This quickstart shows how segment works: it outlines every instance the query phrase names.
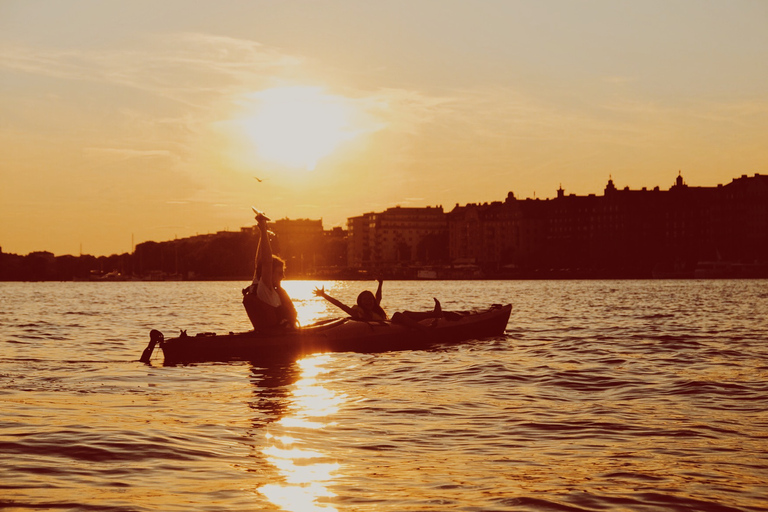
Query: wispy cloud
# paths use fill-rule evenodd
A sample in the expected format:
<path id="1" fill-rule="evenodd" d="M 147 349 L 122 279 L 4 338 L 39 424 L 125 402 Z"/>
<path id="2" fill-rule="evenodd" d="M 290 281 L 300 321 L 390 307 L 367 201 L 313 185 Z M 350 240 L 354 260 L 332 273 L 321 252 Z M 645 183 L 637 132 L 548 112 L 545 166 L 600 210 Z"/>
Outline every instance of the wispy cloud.
<path id="1" fill-rule="evenodd" d="M 216 111 L 221 116 L 221 101 L 231 105 L 244 95 L 282 85 L 312 83 L 307 58 L 264 45 L 256 41 L 201 33 L 176 33 L 149 37 L 136 41 L 129 47 L 110 49 L 85 49 L 47 48 L 0 43 L 0 73 L 21 73 L 68 81 L 78 81 L 122 89 L 115 97 L 128 104 L 131 90 L 166 102 L 151 113 L 154 126 L 173 104 L 183 107 L 165 120 L 172 123 L 190 123 L 191 119 L 180 119 L 181 112 Z M 449 112 L 454 98 L 437 96 L 413 89 L 382 88 L 377 90 L 348 90 L 331 92 L 342 95 L 374 125 L 374 131 L 385 127 L 401 135 L 414 135 L 423 127 Z"/>
<path id="2" fill-rule="evenodd" d="M 370 112 L 388 121 L 390 128 L 400 133 L 407 134 L 414 134 L 423 126 L 436 121 L 439 118 L 452 112 L 452 105 L 456 102 L 456 98 L 448 96 L 433 96 L 417 90 L 384 88 L 374 92 L 365 99 L 365 108 Z"/>
<path id="3" fill-rule="evenodd" d="M 61 79 L 97 82 L 140 90 L 178 101 L 194 104 L 200 94 L 228 94 L 237 89 L 258 87 L 278 75 L 289 75 L 302 64 L 302 58 L 287 54 L 254 41 L 193 33 L 183 33 L 149 38 L 135 43 L 134 48 L 107 50 L 101 49 L 81 50 L 37 47 L 5 44 L 0 45 L 0 71 L 28 73 Z"/>

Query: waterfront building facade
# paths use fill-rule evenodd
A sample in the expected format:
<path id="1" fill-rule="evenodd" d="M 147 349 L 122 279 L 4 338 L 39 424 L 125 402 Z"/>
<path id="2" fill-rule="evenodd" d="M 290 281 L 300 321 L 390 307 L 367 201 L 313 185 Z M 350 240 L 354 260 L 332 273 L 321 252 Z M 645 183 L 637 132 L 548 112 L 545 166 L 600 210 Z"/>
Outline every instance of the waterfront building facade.
<path id="1" fill-rule="evenodd" d="M 343 248 L 341 251 L 342 259 L 339 258 L 339 243 L 343 244 L 344 231 L 339 228 L 327 231 L 323 229 L 323 219 L 292 219 L 284 218 L 274 222 L 272 229 L 276 235 L 273 248 L 286 262 L 286 277 L 303 277 L 309 275 L 315 275 L 329 267 L 347 264 Z"/>
<path id="2" fill-rule="evenodd" d="M 325 232 L 321 219 L 276 220 L 272 228 L 277 234 L 273 248 L 287 261 L 287 277 L 357 278 L 368 272 L 387 278 L 423 277 L 452 278 L 543 278 L 768 277 L 768 175 L 741 176 L 722 186 L 690 187 L 679 174 L 669 190 L 618 188 L 610 178 L 602 194 L 578 196 L 560 188 L 552 199 L 518 199 L 511 191 L 504 201 L 457 206 L 447 214 L 442 207 L 408 208 L 396 207 L 347 219 L 348 232 L 338 227 Z M 130 279 L 251 279 L 258 237 L 252 225 L 237 232 L 224 231 L 163 242 L 146 241 L 135 246 L 133 253 L 96 258 L 90 255 L 53 257 L 50 253 L 32 253 L 26 256 L 0 253 L 0 280 L 80 279 L 117 274 Z"/>
<path id="3" fill-rule="evenodd" d="M 348 219 L 348 265 L 355 269 L 380 270 L 411 265 L 423 264 L 428 261 L 445 259 L 439 254 L 439 239 L 447 237 L 447 222 L 442 206 L 416 208 L 399 206 L 380 212 L 373 212 Z"/>
<path id="4" fill-rule="evenodd" d="M 695 187 L 687 185 L 680 174 L 669 190 L 617 188 L 610 178 L 602 195 L 590 194 L 586 196 L 566 195 L 561 186 L 554 199 L 517 199 L 511 191 L 504 202 L 458 205 L 448 214 L 450 260 L 455 264 L 473 264 L 482 268 L 486 275 L 504 276 L 625 277 L 693 276 L 707 262 L 737 273 L 763 272 L 768 261 L 768 176 L 757 174 L 751 177 L 743 176 L 724 186 L 710 187 Z"/>

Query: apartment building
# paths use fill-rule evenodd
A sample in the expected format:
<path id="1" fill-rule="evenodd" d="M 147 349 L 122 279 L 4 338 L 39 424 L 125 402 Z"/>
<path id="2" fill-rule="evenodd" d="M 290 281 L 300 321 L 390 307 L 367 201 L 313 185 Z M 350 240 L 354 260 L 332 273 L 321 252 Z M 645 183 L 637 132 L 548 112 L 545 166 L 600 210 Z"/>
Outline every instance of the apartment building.
<path id="1" fill-rule="evenodd" d="M 498 273 L 504 269 L 525 269 L 529 276 L 532 271 L 563 271 L 569 274 L 649 277 L 656 271 L 682 270 L 690 274 L 703 261 L 735 261 L 746 263 L 768 262 L 768 176 L 757 174 L 752 177 L 744 175 L 728 184 L 715 187 L 695 187 L 687 185 L 680 174 L 669 190 L 617 188 L 610 178 L 602 195 L 590 194 L 585 196 L 567 195 L 561 186 L 554 199 L 516 199 L 511 192 L 504 202 L 458 205 L 448 214 L 451 262 L 477 264 L 489 273 Z"/>
<path id="2" fill-rule="evenodd" d="M 447 237 L 447 221 L 442 206 L 429 207 L 403 207 L 397 206 L 381 212 L 373 212 L 350 218 L 347 223 L 348 235 L 348 265 L 353 268 L 378 269 L 408 265 L 417 265 L 428 260 L 441 259 L 439 239 Z"/>

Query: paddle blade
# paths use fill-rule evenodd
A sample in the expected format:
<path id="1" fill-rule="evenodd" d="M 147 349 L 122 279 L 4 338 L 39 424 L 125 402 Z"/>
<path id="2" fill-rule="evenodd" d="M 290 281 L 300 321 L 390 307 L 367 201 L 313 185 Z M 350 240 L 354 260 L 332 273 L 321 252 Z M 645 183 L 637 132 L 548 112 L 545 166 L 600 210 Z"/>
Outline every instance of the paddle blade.
<path id="1" fill-rule="evenodd" d="M 271 219 L 263 212 L 259 210 L 252 206 L 251 208 L 256 216 L 257 220 L 261 217 L 262 218 L 267 221 L 271 221 Z"/>

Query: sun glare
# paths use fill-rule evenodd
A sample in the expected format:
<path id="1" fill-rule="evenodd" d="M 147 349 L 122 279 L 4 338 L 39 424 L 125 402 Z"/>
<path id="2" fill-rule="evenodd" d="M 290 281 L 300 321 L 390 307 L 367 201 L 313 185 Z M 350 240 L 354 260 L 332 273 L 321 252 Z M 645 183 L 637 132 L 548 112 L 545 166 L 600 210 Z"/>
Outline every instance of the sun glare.
<path id="1" fill-rule="evenodd" d="M 313 170 L 321 159 L 331 154 L 342 143 L 353 138 L 364 130 L 352 124 L 356 115 L 353 101 L 340 96 L 327 94 L 319 87 L 294 86 L 275 88 L 249 94 L 238 124 L 256 157 L 267 162 L 294 169 Z"/>

